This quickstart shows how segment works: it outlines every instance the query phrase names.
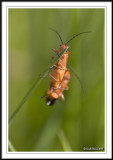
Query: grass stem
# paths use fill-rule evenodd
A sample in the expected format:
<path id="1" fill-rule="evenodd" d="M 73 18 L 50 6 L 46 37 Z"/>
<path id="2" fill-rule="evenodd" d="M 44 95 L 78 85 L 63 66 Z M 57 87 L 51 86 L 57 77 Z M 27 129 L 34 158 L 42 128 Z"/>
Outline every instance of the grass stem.
<path id="1" fill-rule="evenodd" d="M 10 151 L 15 152 L 16 150 L 12 144 L 10 140 L 8 140 L 8 147 Z"/>
<path id="2" fill-rule="evenodd" d="M 47 76 L 50 70 L 51 69 L 47 69 L 44 73 L 43 76 L 39 76 L 35 83 L 33 85 L 29 90 L 22 100 L 18 106 L 9 119 L 9 125 L 10 127 L 11 123 L 15 117 L 16 115 L 23 105 L 27 100 L 32 93 L 38 86 L 43 78 Z M 53 61 L 51 65 L 52 65 L 52 66 L 56 64 L 56 63 L 63 54 L 65 53 L 68 48 L 69 47 L 65 48 L 59 55 L 59 56 L 56 57 L 54 61 Z"/>
<path id="3" fill-rule="evenodd" d="M 64 151 L 71 152 L 72 150 L 68 140 L 66 136 L 65 135 L 64 131 L 61 129 L 59 130 L 57 135 L 62 146 Z"/>

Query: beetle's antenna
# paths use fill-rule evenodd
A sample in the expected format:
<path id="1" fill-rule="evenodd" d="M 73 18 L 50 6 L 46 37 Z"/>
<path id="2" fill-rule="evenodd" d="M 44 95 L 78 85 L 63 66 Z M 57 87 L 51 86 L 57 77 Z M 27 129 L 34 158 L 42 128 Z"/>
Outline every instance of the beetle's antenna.
<path id="1" fill-rule="evenodd" d="M 55 32 L 56 32 L 60 39 L 62 44 L 63 44 L 63 41 L 59 33 L 55 30 L 49 27 L 48 26 L 49 29 Z"/>
<path id="2" fill-rule="evenodd" d="M 80 35 L 86 33 L 90 33 L 92 31 L 88 31 L 86 32 L 82 32 L 76 35 L 66 42 L 65 44 L 69 43 L 71 40 Z"/>
<path id="3" fill-rule="evenodd" d="M 43 99 L 41 98 L 47 98 L 51 97 L 54 98 L 51 96 L 47 96 L 45 95 L 39 98 Z"/>
<path id="4" fill-rule="evenodd" d="M 43 96 L 39 98 L 47 98 L 47 96 L 45 95 Z"/>

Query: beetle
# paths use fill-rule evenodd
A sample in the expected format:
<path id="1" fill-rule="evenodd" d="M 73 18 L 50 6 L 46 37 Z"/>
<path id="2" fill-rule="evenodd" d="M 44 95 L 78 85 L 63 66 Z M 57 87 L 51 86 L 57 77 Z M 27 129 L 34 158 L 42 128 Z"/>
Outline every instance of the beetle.
<path id="1" fill-rule="evenodd" d="M 56 64 L 52 66 L 51 73 L 49 74 L 50 78 L 50 86 L 46 93 L 46 104 L 49 105 L 53 105 L 56 101 L 57 99 L 61 98 L 63 101 L 64 99 L 63 91 L 68 89 L 69 87 L 67 85 L 69 81 L 70 77 L 70 73 L 68 69 L 67 70 L 67 65 L 68 57 L 71 52 L 68 51 L 68 49 L 64 53 L 59 59 Z M 68 48 L 67 44 L 76 37 L 82 34 L 92 32 L 90 31 L 86 32 L 82 32 L 74 36 L 69 40 L 65 43 L 63 43 L 62 39 L 59 33 L 55 30 L 51 28 L 48 29 L 50 29 L 55 32 L 56 32 L 59 37 L 61 41 L 61 46 L 60 44 L 59 50 L 52 49 L 52 51 L 56 53 L 58 56 L 64 49 Z"/>

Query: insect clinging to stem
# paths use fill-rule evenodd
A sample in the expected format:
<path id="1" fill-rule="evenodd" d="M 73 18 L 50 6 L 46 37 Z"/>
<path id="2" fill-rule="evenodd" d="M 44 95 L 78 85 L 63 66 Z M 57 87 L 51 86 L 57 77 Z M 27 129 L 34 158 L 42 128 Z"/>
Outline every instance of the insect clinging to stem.
<path id="1" fill-rule="evenodd" d="M 69 46 L 68 48 L 67 44 L 76 37 L 82 34 L 88 33 L 92 31 L 84 32 L 82 32 L 74 36 L 65 43 L 63 43 L 63 41 L 59 33 L 55 30 L 51 28 L 48 29 L 50 29 L 55 32 L 57 32 L 55 33 L 59 36 L 61 43 L 61 44 L 59 48 L 59 50 L 52 49 L 52 51 L 56 53 L 59 57 L 59 55 L 63 50 L 67 48 L 66 52 L 64 52 L 64 53 L 59 59 L 56 64 L 51 67 L 51 71 L 49 75 L 50 77 L 50 86 L 46 93 L 46 96 L 43 97 L 46 97 L 46 104 L 48 105 L 52 105 L 56 102 L 54 101 L 58 100 L 60 97 L 63 101 L 64 99 L 63 91 L 65 90 L 69 90 L 67 89 L 69 88 L 67 84 L 68 84 L 70 77 L 71 79 L 70 75 L 70 71 L 67 68 L 68 55 L 72 52 L 69 52 L 68 50 Z M 71 68 L 71 67 L 69 68 L 73 71 Z M 80 84 L 81 82 L 79 78 Z M 78 76 L 77 77 L 78 79 Z"/>

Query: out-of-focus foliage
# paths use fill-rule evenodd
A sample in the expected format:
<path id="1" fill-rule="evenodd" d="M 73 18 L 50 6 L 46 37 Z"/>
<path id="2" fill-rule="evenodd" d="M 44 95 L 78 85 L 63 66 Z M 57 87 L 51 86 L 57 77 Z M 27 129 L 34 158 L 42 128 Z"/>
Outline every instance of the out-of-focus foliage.
<path id="1" fill-rule="evenodd" d="M 69 85 L 69 90 L 64 92 L 65 101 L 58 101 L 54 106 L 48 107 L 45 102 L 45 99 L 39 98 L 44 95 L 49 86 L 49 76 L 46 76 L 22 107 L 15 117 L 12 124 L 9 129 L 9 139 L 17 151 L 64 151 L 64 147 L 71 148 L 72 151 L 83 151 L 83 147 L 96 147 L 94 148 L 104 147 L 104 121 L 105 117 L 104 84 L 104 21 L 104 9 L 9 9 L 8 14 L 8 40 L 9 50 L 8 55 L 9 75 L 9 79 L 8 83 L 9 87 L 9 97 L 8 101 L 9 105 L 9 118 L 18 106 L 24 96 L 37 78 L 48 66 L 51 60 L 51 57 L 55 55 L 51 50 L 52 48 L 59 49 L 60 41 L 58 35 L 47 28 L 51 27 L 57 30 L 60 34 L 64 42 L 65 43 L 74 35 L 84 31 L 93 31 L 90 33 L 81 35 L 71 41 L 68 45 L 70 46 L 69 50 L 71 53 L 69 56 L 69 63 L 81 79 L 85 92 L 83 95 L 78 81 L 71 71 L 71 79 Z M 66 144 L 63 148 L 62 144 Z M 60 138 L 63 136 L 64 134 L 64 138 Z"/>

